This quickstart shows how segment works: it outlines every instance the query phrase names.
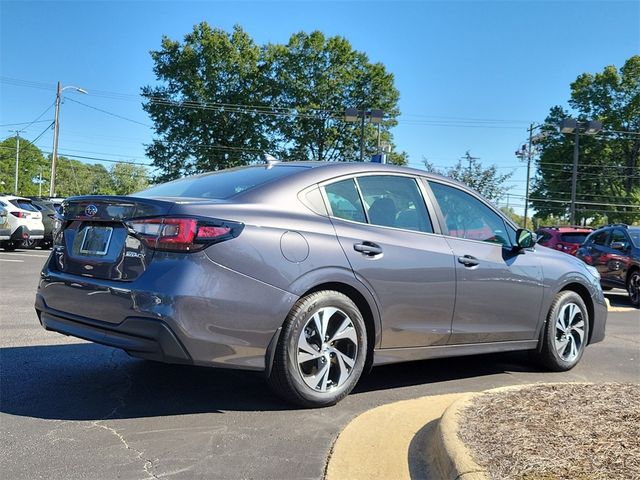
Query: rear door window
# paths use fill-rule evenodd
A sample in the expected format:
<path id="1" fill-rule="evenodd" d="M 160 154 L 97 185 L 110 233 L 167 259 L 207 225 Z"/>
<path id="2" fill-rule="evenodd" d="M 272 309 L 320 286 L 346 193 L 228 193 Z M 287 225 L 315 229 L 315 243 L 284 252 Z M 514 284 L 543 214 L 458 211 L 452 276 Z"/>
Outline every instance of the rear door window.
<path id="1" fill-rule="evenodd" d="M 624 248 L 625 249 L 629 247 L 629 243 L 630 243 L 626 235 L 625 236 L 625 232 L 619 229 L 614 229 L 611 234 L 611 235 L 607 244 L 609 246 L 615 242 L 618 242 L 623 244 Z"/>
<path id="2" fill-rule="evenodd" d="M 604 246 L 606 243 L 609 233 L 610 232 L 606 230 L 601 232 L 593 234 L 592 240 L 590 241 L 595 245 Z"/>
<path id="3" fill-rule="evenodd" d="M 409 177 L 387 175 L 359 176 L 357 182 L 361 191 L 367 211 L 368 219 L 370 224 L 430 233 L 434 233 L 422 194 L 416 180 Z"/>

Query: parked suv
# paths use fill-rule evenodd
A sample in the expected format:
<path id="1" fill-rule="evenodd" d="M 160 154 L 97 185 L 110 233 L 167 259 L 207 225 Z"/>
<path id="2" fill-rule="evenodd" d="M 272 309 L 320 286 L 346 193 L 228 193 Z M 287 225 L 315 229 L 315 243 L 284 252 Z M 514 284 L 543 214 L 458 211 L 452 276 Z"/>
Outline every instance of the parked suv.
<path id="1" fill-rule="evenodd" d="M 22 245 L 25 248 L 34 248 L 38 246 L 44 249 L 48 249 L 51 248 L 53 240 L 52 234 L 55 217 L 57 212 L 56 207 L 52 200 L 39 197 L 30 197 L 32 205 L 42 214 L 42 220 L 44 227 L 44 238 L 40 240 L 30 238 L 24 241 Z"/>
<path id="2" fill-rule="evenodd" d="M 8 214 L 7 218 L 10 225 L 10 235 L 8 240 L 0 240 L 0 246 L 8 251 L 14 250 L 21 245 L 23 241 L 31 238 L 35 240 L 39 240 L 44 238 L 44 226 L 42 220 L 42 215 L 33 205 L 29 199 L 10 195 L 0 196 L 0 207 L 4 207 Z"/>
<path id="3" fill-rule="evenodd" d="M 601 277 L 601 285 L 605 288 L 623 288 L 627 290 L 632 304 L 640 309 L 640 226 L 628 226 L 624 224 L 615 224 L 600 228 L 591 234 L 577 252 L 577 257 L 582 259 L 586 263 L 597 268 Z"/>
<path id="4" fill-rule="evenodd" d="M 575 255 L 579 247 L 593 230 L 592 228 L 567 226 L 552 226 L 550 227 L 541 227 L 535 232 L 539 237 L 538 244 L 546 247 L 555 249 L 568 254 Z"/>

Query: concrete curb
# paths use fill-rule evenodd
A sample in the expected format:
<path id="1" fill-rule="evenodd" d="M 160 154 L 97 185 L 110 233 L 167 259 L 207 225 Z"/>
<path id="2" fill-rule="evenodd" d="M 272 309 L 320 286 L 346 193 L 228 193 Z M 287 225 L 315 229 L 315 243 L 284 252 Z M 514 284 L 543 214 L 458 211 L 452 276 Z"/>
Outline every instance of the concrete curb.
<path id="1" fill-rule="evenodd" d="M 467 394 L 455 401 L 445 410 L 434 431 L 432 440 L 427 454 L 427 458 L 432 467 L 433 473 L 443 480 L 488 480 L 490 476 L 487 470 L 475 463 L 466 445 L 458 436 L 460 413 L 471 403 L 473 399 L 483 394 L 481 393 L 476 394 Z"/>

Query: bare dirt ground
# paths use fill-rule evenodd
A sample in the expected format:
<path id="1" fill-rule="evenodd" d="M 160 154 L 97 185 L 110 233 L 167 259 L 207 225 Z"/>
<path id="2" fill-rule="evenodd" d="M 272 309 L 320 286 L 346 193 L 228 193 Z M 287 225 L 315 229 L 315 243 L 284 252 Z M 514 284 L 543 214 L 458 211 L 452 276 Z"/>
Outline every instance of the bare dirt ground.
<path id="1" fill-rule="evenodd" d="M 531 386 L 518 390 L 485 394 L 478 397 L 462 413 L 459 436 L 469 447 L 476 462 L 489 470 L 491 477 L 496 479 L 547 480 L 625 480 L 640 479 L 640 385 L 616 383 L 598 384 L 562 384 Z"/>

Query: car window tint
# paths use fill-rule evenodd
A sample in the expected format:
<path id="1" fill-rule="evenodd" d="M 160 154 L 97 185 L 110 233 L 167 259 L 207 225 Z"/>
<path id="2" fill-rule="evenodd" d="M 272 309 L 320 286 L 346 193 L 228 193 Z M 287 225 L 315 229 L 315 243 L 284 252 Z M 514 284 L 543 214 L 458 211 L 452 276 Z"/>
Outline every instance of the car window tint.
<path id="1" fill-rule="evenodd" d="M 263 166 L 235 168 L 189 177 L 158 185 L 132 195 L 146 198 L 163 197 L 184 197 L 218 199 L 227 199 L 235 195 L 252 189 L 256 187 L 293 174 L 307 168 L 303 166 L 285 165 L 277 165 L 273 167 Z"/>
<path id="2" fill-rule="evenodd" d="M 633 243 L 636 247 L 640 247 L 640 230 L 629 230 L 629 234 Z"/>
<path id="3" fill-rule="evenodd" d="M 605 245 L 609 232 L 607 230 L 593 234 L 592 243 L 596 244 L 597 245 Z"/>
<path id="4" fill-rule="evenodd" d="M 387 175 L 357 177 L 357 182 L 363 197 L 370 224 L 431 233 L 433 232 L 431 221 L 422 195 L 416 180 L 408 177 Z"/>
<path id="5" fill-rule="evenodd" d="M 38 211 L 33 205 L 30 201 L 18 199 L 13 199 L 15 200 L 10 200 L 10 203 L 19 208 L 24 210 L 37 212 Z"/>
<path id="6" fill-rule="evenodd" d="M 331 209 L 333 216 L 343 219 L 365 223 L 366 219 L 363 206 L 360 199 L 354 179 L 349 179 L 333 183 L 324 187 Z"/>
<path id="7" fill-rule="evenodd" d="M 608 245 L 610 245 L 615 242 L 619 242 L 625 245 L 625 249 L 627 247 L 629 243 L 627 238 L 625 234 L 622 230 L 618 229 L 614 229 L 611 234 L 609 241 L 608 240 Z"/>
<path id="8" fill-rule="evenodd" d="M 474 197 L 459 189 L 435 182 L 429 182 L 443 215 L 450 236 L 466 239 L 497 243 L 503 245 L 511 246 L 505 223 L 500 216 Z"/>
<path id="9" fill-rule="evenodd" d="M 584 233 L 576 232 L 569 233 L 560 233 L 560 240 L 567 243 L 573 243 L 582 244 L 585 240 L 588 235 L 588 232 L 582 232 Z"/>

